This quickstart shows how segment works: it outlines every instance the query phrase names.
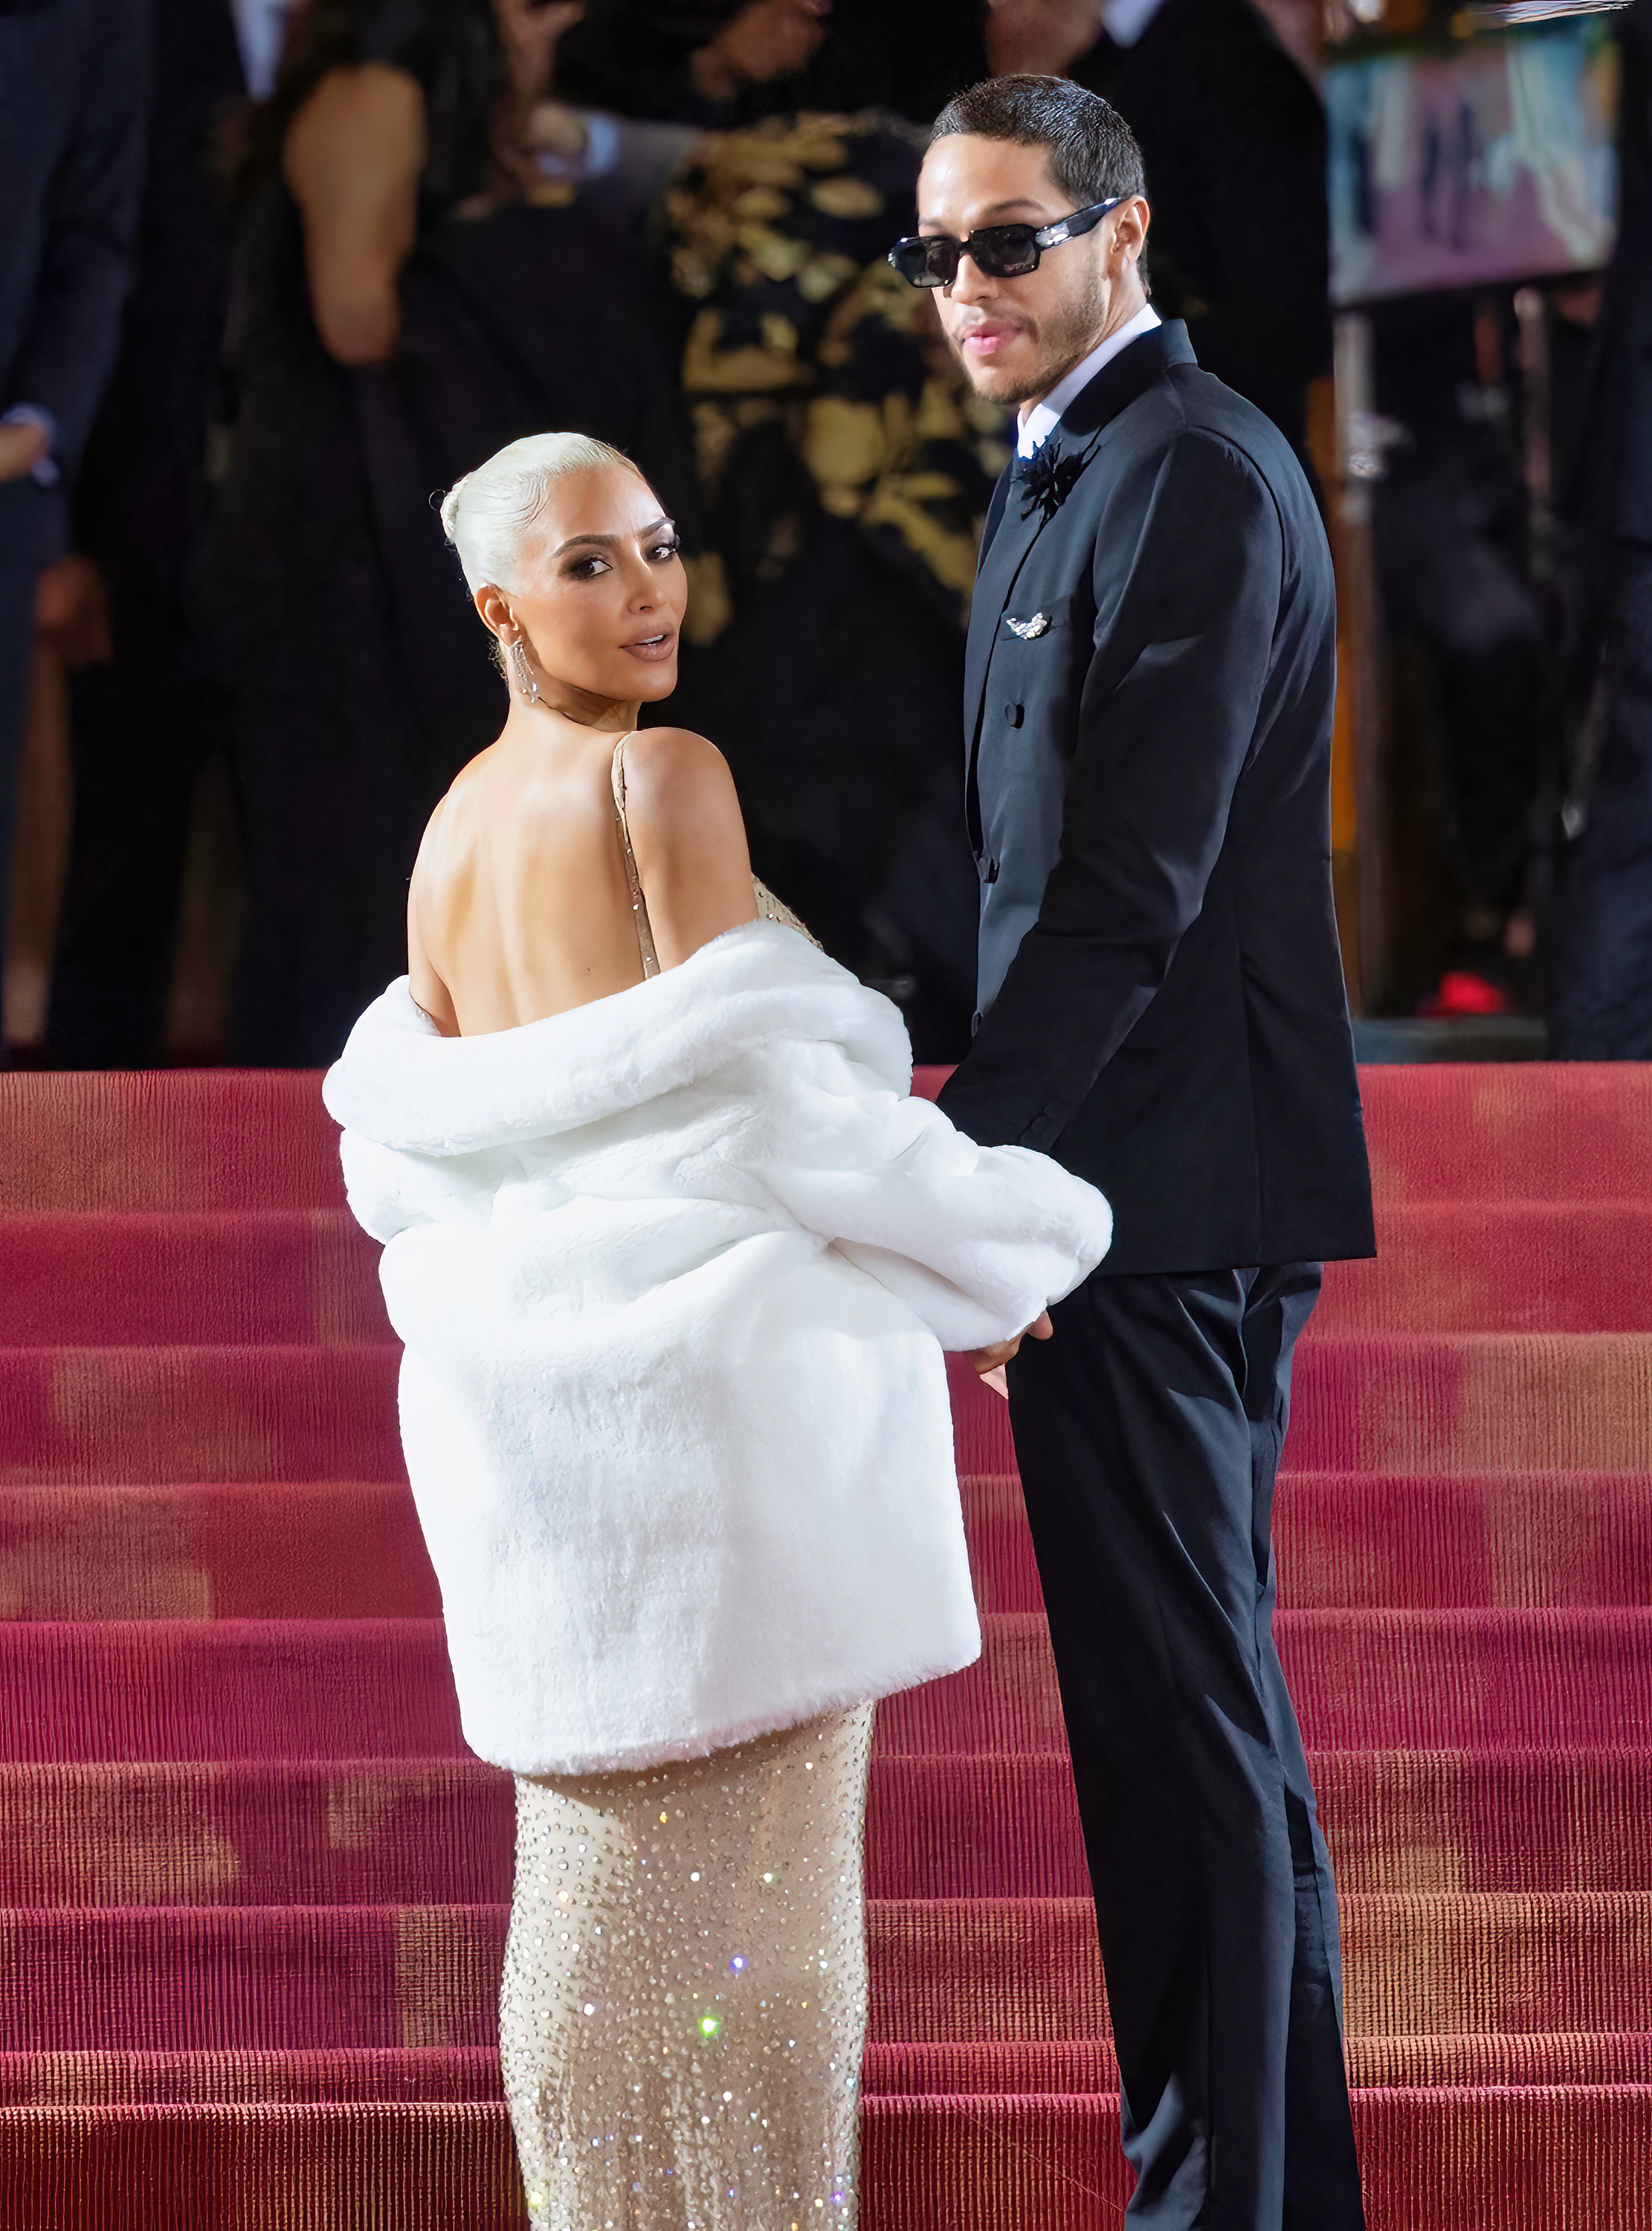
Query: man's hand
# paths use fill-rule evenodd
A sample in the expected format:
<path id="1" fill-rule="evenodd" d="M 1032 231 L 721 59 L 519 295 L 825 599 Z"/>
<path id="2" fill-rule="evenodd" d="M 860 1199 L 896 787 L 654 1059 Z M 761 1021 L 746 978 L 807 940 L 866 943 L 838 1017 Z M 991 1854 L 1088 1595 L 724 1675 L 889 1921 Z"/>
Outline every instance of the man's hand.
<path id="1" fill-rule="evenodd" d="M 42 426 L 24 421 L 0 426 L 0 482 L 23 478 L 48 455 L 50 448 L 50 436 Z"/>
<path id="2" fill-rule="evenodd" d="M 1018 1352 L 1023 1340 L 1029 1337 L 1044 1341 L 1052 1337 L 1054 1327 L 1047 1309 L 1023 1333 L 1011 1340 L 995 1343 L 978 1350 L 965 1352 L 965 1360 L 990 1387 L 1007 1399 L 1008 1389 L 1004 1367 Z"/>
<path id="3" fill-rule="evenodd" d="M 35 638 L 54 650 L 70 671 L 111 663 L 113 656 L 106 589 L 100 569 L 93 559 L 79 553 L 68 556 L 42 572 L 38 579 L 35 606 Z"/>

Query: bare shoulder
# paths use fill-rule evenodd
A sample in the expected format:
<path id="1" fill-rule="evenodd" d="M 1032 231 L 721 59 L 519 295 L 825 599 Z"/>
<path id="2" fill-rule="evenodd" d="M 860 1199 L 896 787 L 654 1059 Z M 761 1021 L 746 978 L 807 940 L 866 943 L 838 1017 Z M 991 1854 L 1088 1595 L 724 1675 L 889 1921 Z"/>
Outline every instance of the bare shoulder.
<path id="1" fill-rule="evenodd" d="M 723 832 L 744 844 L 744 822 L 732 773 L 721 752 L 706 738 L 684 728 L 658 728 L 640 731 L 626 742 L 624 759 L 628 816 L 635 835 L 668 844 L 677 835 L 701 843 Z"/>
<path id="2" fill-rule="evenodd" d="M 287 150 L 301 162 L 311 153 L 347 150 L 359 161 L 394 165 L 423 152 L 424 100 L 420 83 L 411 74 L 389 64 L 368 62 L 333 68 L 322 76 L 296 113 L 288 128 Z"/>
<path id="3" fill-rule="evenodd" d="M 651 872 L 685 876 L 693 885 L 736 893 L 749 888 L 750 863 L 746 832 L 732 775 L 722 753 L 708 740 L 687 729 L 661 728 L 641 731 L 625 745 L 627 820 L 646 882 Z"/>
<path id="4" fill-rule="evenodd" d="M 624 765 L 628 792 L 642 805 L 678 806 L 698 802 L 734 801 L 733 779 L 724 755 L 708 739 L 686 728 L 661 727 L 638 730 L 625 741 Z"/>

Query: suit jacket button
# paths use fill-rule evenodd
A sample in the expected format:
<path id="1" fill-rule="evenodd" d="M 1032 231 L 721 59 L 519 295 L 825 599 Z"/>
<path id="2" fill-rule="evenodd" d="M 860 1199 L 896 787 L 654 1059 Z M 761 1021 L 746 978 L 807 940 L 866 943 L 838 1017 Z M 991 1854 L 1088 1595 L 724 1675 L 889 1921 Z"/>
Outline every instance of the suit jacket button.
<path id="1" fill-rule="evenodd" d="M 1024 717 L 1024 707 L 1019 703 L 1005 703 L 1003 709 L 1004 719 L 1015 728 L 1021 728 Z"/>
<path id="2" fill-rule="evenodd" d="M 1000 863 L 995 857 L 987 860 L 985 863 L 984 880 L 988 884 L 996 883 L 999 876 Z"/>

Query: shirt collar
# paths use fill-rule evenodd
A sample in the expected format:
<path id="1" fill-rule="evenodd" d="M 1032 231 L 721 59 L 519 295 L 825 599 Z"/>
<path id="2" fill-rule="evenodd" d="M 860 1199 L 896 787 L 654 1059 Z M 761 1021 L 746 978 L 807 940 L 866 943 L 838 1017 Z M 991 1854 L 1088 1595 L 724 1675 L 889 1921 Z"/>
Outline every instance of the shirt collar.
<path id="1" fill-rule="evenodd" d="M 1159 327 L 1161 320 L 1151 304 L 1145 304 L 1132 319 L 1108 337 L 1076 365 L 1042 400 L 1023 413 L 1017 430 L 1016 455 L 1029 457 L 1055 429 L 1067 409 L 1102 368 L 1132 342 Z"/>

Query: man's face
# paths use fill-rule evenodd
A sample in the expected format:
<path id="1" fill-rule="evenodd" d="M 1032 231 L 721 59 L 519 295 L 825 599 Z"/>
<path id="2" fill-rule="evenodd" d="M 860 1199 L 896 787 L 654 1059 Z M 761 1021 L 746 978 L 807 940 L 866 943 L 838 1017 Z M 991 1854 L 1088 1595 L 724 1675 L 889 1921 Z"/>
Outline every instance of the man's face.
<path id="1" fill-rule="evenodd" d="M 938 290 L 935 300 L 944 327 L 977 392 L 995 404 L 1013 405 L 1040 398 L 1141 304 L 1134 263 L 1145 235 L 1147 204 L 1138 197 L 1109 215 L 1094 230 L 1045 252 L 1036 272 L 1013 278 L 988 278 L 965 256 L 951 287 Z M 956 133 L 936 142 L 924 161 L 919 184 L 920 230 L 963 240 L 978 228 L 1005 223 L 1049 224 L 1072 213 L 1074 204 L 1051 178 L 1047 148 Z"/>

